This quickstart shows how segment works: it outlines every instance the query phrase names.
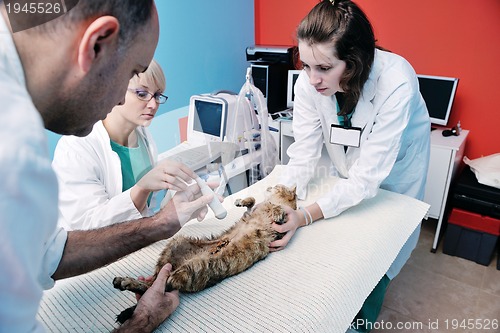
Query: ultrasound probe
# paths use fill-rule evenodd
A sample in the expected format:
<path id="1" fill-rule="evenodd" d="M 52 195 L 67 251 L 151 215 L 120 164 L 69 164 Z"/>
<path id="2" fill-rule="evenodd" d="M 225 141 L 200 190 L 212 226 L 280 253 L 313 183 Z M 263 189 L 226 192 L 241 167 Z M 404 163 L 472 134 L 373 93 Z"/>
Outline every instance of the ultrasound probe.
<path id="1" fill-rule="evenodd" d="M 226 210 L 222 205 L 217 196 L 212 190 L 200 177 L 196 177 L 195 180 L 199 186 L 203 195 L 207 195 L 211 194 L 214 196 L 211 202 L 208 204 L 214 213 L 216 218 L 221 219 L 225 218 L 227 214 Z"/>

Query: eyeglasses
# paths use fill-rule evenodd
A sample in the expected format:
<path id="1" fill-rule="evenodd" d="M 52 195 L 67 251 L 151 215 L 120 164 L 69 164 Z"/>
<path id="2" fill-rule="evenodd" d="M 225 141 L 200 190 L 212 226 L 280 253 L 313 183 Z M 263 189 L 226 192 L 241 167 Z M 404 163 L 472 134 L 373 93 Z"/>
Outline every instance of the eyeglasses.
<path id="1" fill-rule="evenodd" d="M 138 89 L 128 88 L 128 90 L 135 93 L 136 97 L 140 100 L 148 102 L 152 99 L 154 98 L 157 104 L 164 104 L 168 99 L 168 97 L 158 92 L 157 92 L 153 94 L 145 90 Z"/>

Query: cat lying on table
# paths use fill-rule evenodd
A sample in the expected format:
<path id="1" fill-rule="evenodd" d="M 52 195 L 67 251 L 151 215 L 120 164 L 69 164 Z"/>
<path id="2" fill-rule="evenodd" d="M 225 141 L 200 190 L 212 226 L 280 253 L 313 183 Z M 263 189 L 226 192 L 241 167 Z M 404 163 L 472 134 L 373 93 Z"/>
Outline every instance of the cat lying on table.
<path id="1" fill-rule="evenodd" d="M 114 287 L 121 290 L 128 290 L 143 295 L 150 286 L 163 266 L 167 263 L 171 263 L 172 271 L 166 283 L 165 291 L 177 290 L 184 292 L 197 292 L 214 285 L 226 278 L 242 272 L 258 261 L 266 257 L 269 252 L 269 243 L 284 236 L 275 231 L 272 227 L 272 223 L 282 224 L 286 222 L 286 214 L 282 206 L 288 206 L 296 210 L 296 187 L 291 188 L 281 185 L 267 188 L 267 196 L 266 200 L 255 206 L 255 199 L 251 197 L 236 200 L 235 205 L 241 207 L 247 207 L 247 211 L 243 215 L 235 224 L 218 236 L 200 238 L 188 237 L 179 235 L 169 241 L 158 259 L 155 273 L 152 280 L 147 282 L 127 277 L 116 277 L 113 281 Z M 121 324 L 131 317 L 135 306 L 125 310 L 116 318 Z"/>

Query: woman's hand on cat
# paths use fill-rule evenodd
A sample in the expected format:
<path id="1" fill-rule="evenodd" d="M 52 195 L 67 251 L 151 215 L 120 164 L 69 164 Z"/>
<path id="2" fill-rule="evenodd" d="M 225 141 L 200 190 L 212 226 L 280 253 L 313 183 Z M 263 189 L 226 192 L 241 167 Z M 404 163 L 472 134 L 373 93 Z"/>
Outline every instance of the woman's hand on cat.
<path id="1" fill-rule="evenodd" d="M 172 267 L 171 264 L 166 264 L 160 271 L 156 279 L 152 285 L 139 300 L 132 317 L 123 324 L 116 332 L 153 331 L 155 329 L 173 313 L 180 303 L 179 292 L 176 290 L 169 292 L 165 292 L 165 284 L 171 272 Z"/>
<path id="2" fill-rule="evenodd" d="M 280 225 L 280 224 L 273 223 L 272 225 L 275 230 L 280 233 L 286 233 L 281 239 L 273 241 L 269 244 L 270 252 L 275 252 L 284 249 L 294 235 L 296 231 L 303 223 L 301 219 L 302 217 L 301 213 L 288 206 L 283 206 L 283 208 L 287 214 L 287 218 L 286 222 Z"/>

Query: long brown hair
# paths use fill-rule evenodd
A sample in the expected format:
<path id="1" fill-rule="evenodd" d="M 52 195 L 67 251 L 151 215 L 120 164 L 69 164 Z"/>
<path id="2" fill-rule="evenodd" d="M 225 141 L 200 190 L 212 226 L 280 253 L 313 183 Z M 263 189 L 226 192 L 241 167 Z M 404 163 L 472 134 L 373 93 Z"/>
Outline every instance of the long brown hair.
<path id="1" fill-rule="evenodd" d="M 310 45 L 324 43 L 333 43 L 337 58 L 346 62 L 346 69 L 340 81 L 340 86 L 345 93 L 345 102 L 339 115 L 349 114 L 355 107 L 360 97 L 363 86 L 367 80 L 374 60 L 375 46 L 375 39 L 372 26 L 364 12 L 354 3 L 349 0 L 321 0 L 300 23 L 297 30 L 297 39 Z"/>

